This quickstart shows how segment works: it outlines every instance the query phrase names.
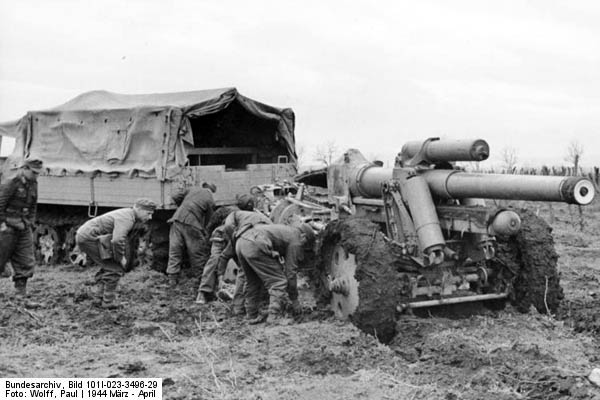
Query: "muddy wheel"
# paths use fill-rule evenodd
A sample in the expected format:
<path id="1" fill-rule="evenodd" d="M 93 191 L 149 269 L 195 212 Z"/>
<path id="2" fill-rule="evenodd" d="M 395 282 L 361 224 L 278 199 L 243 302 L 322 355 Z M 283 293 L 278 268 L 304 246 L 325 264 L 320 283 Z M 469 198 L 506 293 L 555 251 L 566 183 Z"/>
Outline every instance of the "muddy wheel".
<path id="1" fill-rule="evenodd" d="M 145 252 L 146 262 L 150 267 L 152 269 L 159 272 L 166 272 L 168 262 L 169 244 L 169 225 L 161 222 L 152 220 L 150 223 L 150 231 L 149 238 L 146 244 Z"/>
<path id="2" fill-rule="evenodd" d="M 543 220 L 530 211 L 522 209 L 519 213 L 522 220 L 522 228 L 516 236 L 507 240 L 499 240 L 498 257 L 514 274 L 513 286 L 511 301 L 519 311 L 526 312 L 532 305 L 541 313 L 555 313 L 563 296 L 557 265 L 558 256 L 555 250 L 553 238 L 551 234 L 552 228 Z"/>
<path id="3" fill-rule="evenodd" d="M 331 308 L 337 317 L 350 320 L 364 332 L 375 335 L 380 341 L 387 343 L 391 341 L 396 332 L 395 312 L 399 297 L 396 274 L 392 268 L 392 257 L 377 225 L 365 219 L 348 218 L 342 221 L 334 221 L 327 226 L 323 236 L 320 261 L 317 267 L 316 292 L 320 303 L 329 302 Z"/>
<path id="4" fill-rule="evenodd" d="M 60 260 L 61 242 L 60 237 L 56 229 L 49 225 L 43 224 L 39 224 L 35 229 L 33 233 L 34 251 L 37 262 L 47 265 L 51 265 L 55 264 Z"/>
<path id="5" fill-rule="evenodd" d="M 130 271 L 136 267 L 143 265 L 146 261 L 146 251 L 149 235 L 149 227 L 142 223 L 137 222 L 128 235 L 126 240 L 124 254 L 127 261 L 125 268 L 126 271 Z"/>
<path id="6" fill-rule="evenodd" d="M 65 239 L 63 247 L 64 248 L 65 262 L 78 266 L 83 267 L 87 266 L 87 256 L 84 252 L 80 251 L 76 243 L 76 234 L 77 230 L 80 225 L 76 225 L 68 228 L 65 234 Z"/>

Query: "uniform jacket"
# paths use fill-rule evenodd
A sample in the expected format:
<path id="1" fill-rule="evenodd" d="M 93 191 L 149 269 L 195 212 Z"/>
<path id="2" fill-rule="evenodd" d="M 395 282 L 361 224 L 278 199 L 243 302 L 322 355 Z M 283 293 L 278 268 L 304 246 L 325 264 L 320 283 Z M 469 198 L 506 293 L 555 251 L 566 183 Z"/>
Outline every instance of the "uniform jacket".
<path id="1" fill-rule="evenodd" d="M 252 211 L 237 210 L 230 213 L 225 220 L 224 224 L 218 228 L 221 231 L 217 234 L 221 236 L 227 243 L 220 257 L 220 265 L 226 265 L 227 261 L 232 258 L 237 261 L 235 251 L 235 240 L 244 232 L 259 224 L 272 224 L 272 221 L 266 216 L 260 212 Z"/>
<path id="2" fill-rule="evenodd" d="M 12 223 L 18 222 L 25 225 L 33 226 L 36 217 L 37 207 L 37 180 L 28 180 L 21 170 L 18 175 L 0 186 L 0 223 L 8 221 L 8 226 Z"/>
<path id="3" fill-rule="evenodd" d="M 227 267 L 227 263 L 230 259 L 235 258 L 235 252 L 231 244 L 230 240 L 228 236 L 225 232 L 225 225 L 223 224 L 214 229 L 211 235 L 210 240 L 213 246 L 217 245 L 221 250 L 217 266 L 217 272 L 219 276 L 223 276 Z"/>
<path id="4" fill-rule="evenodd" d="M 112 211 L 89 220 L 80 227 L 77 232 L 83 239 L 94 240 L 103 235 L 112 234 L 111 242 L 115 260 L 121 260 L 125 253 L 128 233 L 134 228 L 136 220 L 135 213 L 133 208 L 123 208 Z"/>
<path id="5" fill-rule="evenodd" d="M 258 225 L 246 234 L 252 236 L 259 232 L 262 234 L 263 238 L 267 239 L 267 248 L 274 252 L 273 256 L 279 255 L 284 257 L 285 261 L 286 273 L 296 273 L 298 270 L 298 266 L 304 259 L 304 250 L 301 238 L 301 234 L 298 228 L 280 224 L 273 224 L 269 225 Z M 243 233 L 241 237 L 245 237 Z"/>
<path id="6" fill-rule="evenodd" d="M 247 230 L 259 224 L 272 224 L 272 221 L 262 213 L 253 211 L 236 210 L 229 214 L 226 219 L 224 225 L 224 231 L 230 240 L 234 240 Z"/>
<path id="7" fill-rule="evenodd" d="M 175 212 L 171 220 L 199 228 L 205 229 L 208 222 L 213 212 L 215 205 L 212 193 L 209 189 L 196 187 L 192 187 L 182 191 L 173 196 L 173 200 L 177 203 L 181 203 Z"/>

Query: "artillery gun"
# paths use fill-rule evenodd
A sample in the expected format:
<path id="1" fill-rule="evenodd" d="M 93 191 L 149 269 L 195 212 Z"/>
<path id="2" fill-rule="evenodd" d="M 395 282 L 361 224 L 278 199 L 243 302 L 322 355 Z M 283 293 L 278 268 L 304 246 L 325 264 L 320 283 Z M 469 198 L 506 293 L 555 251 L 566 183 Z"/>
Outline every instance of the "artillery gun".
<path id="1" fill-rule="evenodd" d="M 533 306 L 541 312 L 554 312 L 563 296 L 556 267 L 557 258 L 549 226 L 531 211 L 508 208 L 486 203 L 485 199 L 528 200 L 589 204 L 594 198 L 594 185 L 585 178 L 468 173 L 454 166 L 457 161 L 483 161 L 489 157 L 489 145 L 483 140 L 441 140 L 433 138 L 422 142 L 410 142 L 404 145 L 392 168 L 369 162 L 356 150 L 348 150 L 341 159 L 326 169 L 326 176 L 311 175 L 297 181 L 327 184 L 327 201 L 318 203 L 302 189 L 279 204 L 273 211 L 274 222 L 286 223 L 299 218 L 320 228 L 320 256 L 313 274 L 317 292 L 321 301 L 327 301 L 338 318 L 349 318 L 361 329 L 385 342 L 394 337 L 397 314 L 413 309 L 471 302 L 482 302 L 492 307 L 503 307 L 507 300 L 524 312 Z"/>

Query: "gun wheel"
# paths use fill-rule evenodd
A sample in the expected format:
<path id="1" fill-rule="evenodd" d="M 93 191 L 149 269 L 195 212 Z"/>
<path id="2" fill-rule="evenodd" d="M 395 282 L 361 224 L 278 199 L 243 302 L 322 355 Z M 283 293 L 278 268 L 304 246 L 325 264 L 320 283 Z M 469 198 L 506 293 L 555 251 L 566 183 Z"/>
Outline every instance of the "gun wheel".
<path id="1" fill-rule="evenodd" d="M 65 240 L 63 245 L 65 254 L 65 261 L 73 265 L 83 267 L 87 266 L 87 256 L 84 252 L 80 251 L 76 243 L 76 232 L 80 225 L 75 225 L 68 228 L 65 235 Z"/>
<path id="2" fill-rule="evenodd" d="M 40 263 L 47 265 L 52 265 L 57 263 L 60 257 L 61 241 L 58 232 L 52 226 L 44 224 L 39 224 L 35 229 L 33 233 L 33 238 L 36 260 Z"/>
<path id="3" fill-rule="evenodd" d="M 392 257 L 377 225 L 365 219 L 349 218 L 342 221 L 335 221 L 329 224 L 324 232 L 321 251 L 322 255 L 318 267 L 318 277 L 316 285 L 319 303 L 327 302 L 337 318 L 349 320 L 360 329 L 369 334 L 375 335 L 381 342 L 389 343 L 396 333 L 395 309 L 398 301 L 396 275 L 391 266 Z"/>
<path id="4" fill-rule="evenodd" d="M 332 290 L 331 297 L 331 307 L 336 316 L 341 319 L 347 319 L 355 312 L 359 304 L 358 283 L 355 277 L 357 267 L 355 255 L 347 252 L 341 244 L 336 244 L 333 250 L 330 265 L 330 275 L 328 276 L 329 284 L 335 286 L 337 290 Z"/>
<path id="5" fill-rule="evenodd" d="M 514 274 L 511 302 L 516 306 L 519 311 L 526 312 L 532 305 L 541 313 L 555 313 L 563 297 L 563 292 L 557 267 L 558 256 L 555 250 L 553 238 L 551 234 L 552 228 L 542 219 L 530 211 L 521 210 L 522 228 L 516 236 L 506 240 L 499 240 L 497 257 L 511 269 Z"/>

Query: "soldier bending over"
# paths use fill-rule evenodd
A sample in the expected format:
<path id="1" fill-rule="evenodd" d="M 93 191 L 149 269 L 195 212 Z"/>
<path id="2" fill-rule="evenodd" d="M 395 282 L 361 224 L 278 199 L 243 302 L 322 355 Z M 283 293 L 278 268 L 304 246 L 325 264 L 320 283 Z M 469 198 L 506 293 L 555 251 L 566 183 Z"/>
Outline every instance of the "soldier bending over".
<path id="1" fill-rule="evenodd" d="M 118 280 L 125 274 L 128 261 L 132 262 L 134 260 L 127 260 L 126 251 L 128 236 L 136 222 L 144 223 L 150 220 L 156 208 L 156 204 L 152 201 L 147 199 L 137 199 L 132 208 L 118 209 L 96 217 L 83 224 L 77 231 L 76 242 L 80 250 L 87 254 L 100 268 L 95 277 L 97 285 L 96 299 L 95 303 L 106 309 L 114 309 L 119 307 L 115 302 Z"/>
<path id="2" fill-rule="evenodd" d="M 225 207 L 216 211 L 209 225 L 211 248 L 210 257 L 206 263 L 203 272 L 196 303 L 201 304 L 205 304 L 215 298 L 215 292 L 221 289 L 222 283 L 222 278 L 224 274 L 229 260 L 235 256 L 234 250 L 231 245 L 230 237 L 226 234 L 225 229 L 224 221 L 229 214 L 235 210 Z M 243 314 L 243 288 L 238 287 L 244 285 L 243 273 L 240 268 L 239 274 L 236 278 L 236 291 L 234 294 L 234 313 Z M 239 210 L 248 211 L 254 211 L 254 199 L 250 194 L 245 194 L 237 197 L 236 205 Z M 267 218 L 258 216 L 257 220 L 267 221 Z"/>
<path id="3" fill-rule="evenodd" d="M 186 253 L 192 268 L 197 268 L 201 272 L 210 255 L 209 244 L 209 238 L 206 229 L 215 205 L 212 193 L 216 192 L 215 184 L 204 183 L 202 187 L 196 187 L 184 190 L 173 196 L 174 203 L 180 204 L 170 221 L 171 225 L 169 235 L 169 258 L 166 272 L 168 276 L 170 288 L 174 288 L 177 284 L 184 257 Z"/>
<path id="4" fill-rule="evenodd" d="M 309 225 L 303 224 L 296 227 L 278 224 L 267 225 L 255 225 L 255 226 L 239 234 L 236 244 L 236 253 L 247 279 L 246 312 L 251 324 L 262 322 L 263 317 L 259 315 L 259 303 L 261 283 L 265 286 L 269 294 L 268 321 L 273 322 L 279 319 L 290 300 L 295 312 L 299 311 L 300 307 L 297 288 L 296 277 L 298 266 L 304 259 L 304 251 L 312 248 L 315 238 L 314 233 Z"/>

